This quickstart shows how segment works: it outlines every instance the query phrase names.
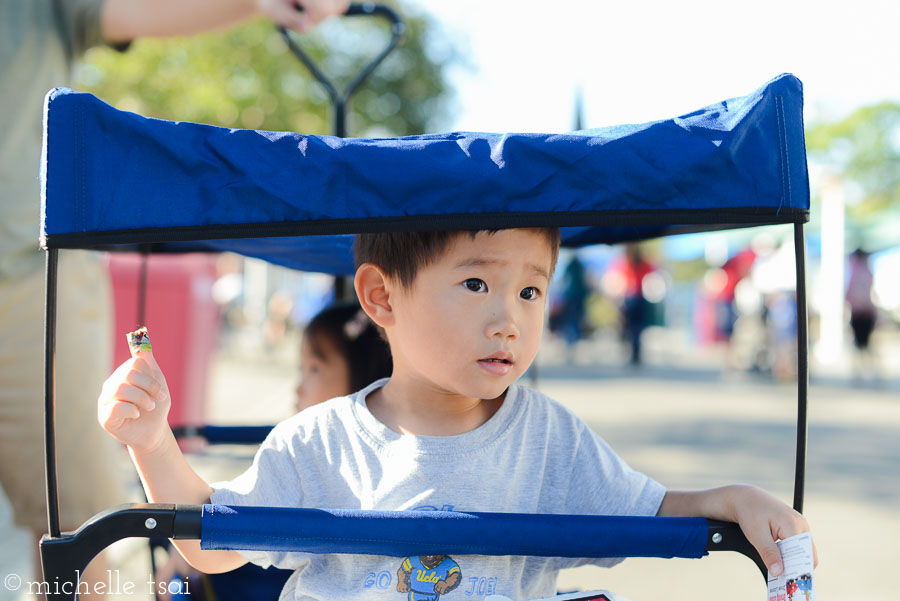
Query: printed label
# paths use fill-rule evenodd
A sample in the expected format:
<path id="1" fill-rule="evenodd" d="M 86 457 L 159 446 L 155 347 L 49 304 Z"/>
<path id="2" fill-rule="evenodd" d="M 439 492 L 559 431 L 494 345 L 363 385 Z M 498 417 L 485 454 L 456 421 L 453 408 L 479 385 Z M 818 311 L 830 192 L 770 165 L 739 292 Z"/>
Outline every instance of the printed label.
<path id="1" fill-rule="evenodd" d="M 783 559 L 784 571 L 779 577 L 768 577 L 768 601 L 817 601 L 814 586 L 814 564 L 811 535 L 807 532 L 787 538 L 777 543 Z"/>

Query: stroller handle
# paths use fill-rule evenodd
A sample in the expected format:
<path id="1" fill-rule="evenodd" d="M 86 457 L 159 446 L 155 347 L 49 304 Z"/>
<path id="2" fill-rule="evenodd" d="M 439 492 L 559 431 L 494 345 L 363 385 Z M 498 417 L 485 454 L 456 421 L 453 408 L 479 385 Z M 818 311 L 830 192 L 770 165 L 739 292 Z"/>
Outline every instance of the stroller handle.
<path id="1" fill-rule="evenodd" d="M 346 122 L 345 109 L 349 99 L 384 59 L 402 40 L 406 33 L 406 24 L 393 9 L 383 5 L 372 3 L 350 4 L 343 16 L 368 16 L 377 17 L 387 20 L 390 25 L 391 37 L 383 49 L 363 67 L 357 75 L 350 81 L 342 92 L 338 91 L 334 83 L 297 43 L 286 28 L 280 25 L 277 27 L 290 50 L 303 63 L 313 76 L 323 87 L 330 98 L 335 110 L 335 136 L 346 137 Z"/>

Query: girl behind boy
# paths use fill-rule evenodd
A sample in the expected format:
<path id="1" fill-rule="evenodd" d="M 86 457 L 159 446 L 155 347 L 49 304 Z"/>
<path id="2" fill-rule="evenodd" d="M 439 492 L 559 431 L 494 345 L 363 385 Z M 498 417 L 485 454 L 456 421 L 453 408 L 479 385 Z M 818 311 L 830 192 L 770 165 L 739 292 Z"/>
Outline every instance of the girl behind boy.
<path id="1" fill-rule="evenodd" d="M 305 328 L 300 350 L 301 380 L 297 388 L 297 407 L 298 411 L 332 398 L 343 396 L 364 388 L 374 381 L 391 376 L 392 364 L 390 352 L 386 342 L 378 330 L 357 303 L 341 302 L 327 307 L 315 316 Z"/>
<path id="2" fill-rule="evenodd" d="M 296 390 L 296 408 L 298 412 L 329 399 L 350 394 L 367 386 L 373 382 L 391 376 L 392 362 L 389 349 L 379 330 L 357 304 L 352 302 L 338 302 L 322 310 L 305 327 L 300 349 L 301 379 Z M 276 600 L 292 570 L 263 569 L 253 564 L 247 564 L 234 571 L 207 576 L 216 601 L 240 601 L 251 598 L 257 601 Z M 156 570 L 155 581 L 167 583 L 179 575 L 198 574 L 177 551 L 171 549 L 167 561 Z M 170 598 L 165 589 L 159 587 L 161 601 L 166 601 Z M 188 582 L 196 581 L 196 577 L 188 576 Z"/>

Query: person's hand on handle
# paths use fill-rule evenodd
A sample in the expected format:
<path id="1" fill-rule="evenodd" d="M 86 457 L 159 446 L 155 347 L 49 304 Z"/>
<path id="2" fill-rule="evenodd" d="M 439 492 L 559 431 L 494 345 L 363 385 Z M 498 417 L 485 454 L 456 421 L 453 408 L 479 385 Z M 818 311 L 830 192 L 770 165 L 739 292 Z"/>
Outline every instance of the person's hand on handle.
<path id="1" fill-rule="evenodd" d="M 756 548 L 768 569 L 771 576 L 779 576 L 784 570 L 783 560 L 776 543 L 791 536 L 809 531 L 810 527 L 806 519 L 803 515 L 786 505 L 769 493 L 756 487 L 743 486 L 734 488 L 732 507 L 735 515 L 730 520 L 739 524 L 748 541 Z M 814 565 L 818 565 L 817 549 L 813 543 Z"/>
<path id="2" fill-rule="evenodd" d="M 304 33 L 329 16 L 345 14 L 349 5 L 349 0 L 256 0 L 258 9 L 260 13 L 270 18 L 277 23 L 293 30 Z"/>
<path id="3" fill-rule="evenodd" d="M 162 443 L 168 430 L 167 416 L 171 405 L 171 400 L 165 378 L 154 357 L 149 344 L 149 337 L 138 339 L 136 344 L 132 344 L 134 333 L 129 335 L 129 347 L 133 356 L 117 368 L 105 382 L 98 400 L 98 420 L 104 429 L 120 442 L 140 452 L 152 451 Z"/>
<path id="4" fill-rule="evenodd" d="M 699 491 L 667 491 L 657 515 L 666 516 L 697 516 L 737 523 L 750 543 L 757 550 L 772 576 L 779 576 L 784 570 L 782 558 L 776 542 L 811 529 L 805 517 L 763 489 L 753 486 L 740 484 Z M 818 555 L 813 544 L 814 564 L 818 565 Z"/>

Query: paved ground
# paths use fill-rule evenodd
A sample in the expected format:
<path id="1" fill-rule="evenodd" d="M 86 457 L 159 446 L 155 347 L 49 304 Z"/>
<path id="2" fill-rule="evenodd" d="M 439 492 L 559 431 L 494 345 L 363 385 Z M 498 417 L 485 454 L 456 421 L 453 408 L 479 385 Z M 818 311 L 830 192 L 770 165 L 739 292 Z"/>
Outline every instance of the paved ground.
<path id="1" fill-rule="evenodd" d="M 738 481 L 759 484 L 790 501 L 793 478 L 795 387 L 741 375 L 724 376 L 709 358 L 673 353 L 651 356 L 651 367 L 633 372 L 617 366 L 606 348 L 584 348 L 566 365 L 543 359 L 539 387 L 573 408 L 631 463 L 673 488 L 700 488 Z M 814 377 L 811 392 L 806 513 L 812 523 L 821 561 L 816 574 L 820 600 L 843 598 L 892 601 L 898 597 L 891 578 L 899 555 L 894 544 L 900 537 L 900 370 L 896 370 L 897 354 L 885 357 L 893 378 L 877 384 L 854 385 L 845 373 L 831 372 Z M 723 553 L 701 560 L 630 560 L 611 570 L 584 568 L 564 573 L 560 588 L 607 588 L 636 601 L 660 599 L 758 601 L 765 598 L 765 584 L 753 565 L 743 557 Z M 266 364 L 243 357 L 221 357 L 216 361 L 210 422 L 261 423 L 290 411 L 294 372 L 285 359 Z M 17 574 L 27 581 L 26 536 L 9 525 L 8 506 L 0 499 L 0 576 Z M 146 581 L 143 546 L 127 541 L 112 552 L 114 566 L 134 581 Z M 250 455 L 231 449 L 215 457 L 201 456 L 195 460 L 200 470 L 212 477 L 239 469 Z M 0 601 L 24 599 L 0 586 Z"/>

